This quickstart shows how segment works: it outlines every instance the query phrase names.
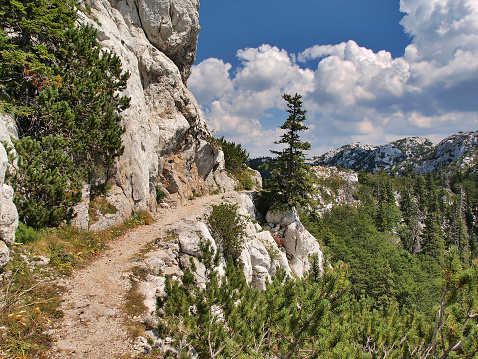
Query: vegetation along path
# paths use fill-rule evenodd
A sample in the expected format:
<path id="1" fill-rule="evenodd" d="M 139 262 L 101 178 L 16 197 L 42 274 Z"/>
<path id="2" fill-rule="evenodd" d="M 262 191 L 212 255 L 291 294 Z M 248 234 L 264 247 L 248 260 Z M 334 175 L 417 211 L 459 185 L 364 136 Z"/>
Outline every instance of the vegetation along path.
<path id="1" fill-rule="evenodd" d="M 153 224 L 139 227 L 127 233 L 110 244 L 110 249 L 87 267 L 77 271 L 62 284 L 66 287 L 62 308 L 64 316 L 61 322 L 52 332 L 57 338 L 55 358 L 86 358 L 91 359 L 120 357 L 126 355 L 134 350 L 132 339 L 128 334 L 125 324 L 126 316 L 123 309 L 125 295 L 130 287 L 129 273 L 134 265 L 131 259 L 147 244 L 158 238 L 164 226 L 174 223 L 179 219 L 190 216 L 195 212 L 221 198 L 224 195 L 211 195 L 197 198 L 184 205 L 162 210 L 156 217 Z"/>

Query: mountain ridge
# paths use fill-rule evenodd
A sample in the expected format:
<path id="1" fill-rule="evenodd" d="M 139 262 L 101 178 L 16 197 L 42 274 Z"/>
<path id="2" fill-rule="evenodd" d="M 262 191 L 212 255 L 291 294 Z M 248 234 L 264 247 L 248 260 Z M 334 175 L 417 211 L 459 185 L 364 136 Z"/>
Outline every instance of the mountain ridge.
<path id="1" fill-rule="evenodd" d="M 455 133 L 445 138 L 437 144 L 433 144 L 428 138 L 413 136 L 407 137 L 382 145 L 375 146 L 364 144 L 358 142 L 346 145 L 310 159 L 309 163 L 313 165 L 330 166 L 338 166 L 356 171 L 362 170 L 374 173 L 384 170 L 400 173 L 412 171 L 424 173 L 437 171 L 441 168 L 450 168 L 457 167 L 461 168 L 474 166 L 477 158 L 478 132 L 469 131 Z"/>

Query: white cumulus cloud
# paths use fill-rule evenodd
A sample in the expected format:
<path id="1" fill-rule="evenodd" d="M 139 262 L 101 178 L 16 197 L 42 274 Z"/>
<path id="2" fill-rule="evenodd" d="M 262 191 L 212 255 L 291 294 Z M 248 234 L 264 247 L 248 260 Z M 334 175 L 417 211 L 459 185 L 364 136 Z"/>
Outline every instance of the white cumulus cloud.
<path id="1" fill-rule="evenodd" d="M 232 71 L 231 65 L 216 59 L 208 59 L 193 67 L 189 86 L 219 134 L 242 142 L 253 156 L 267 155 L 273 141 L 278 139 L 280 134 L 277 129 L 285 119 L 283 93 L 299 93 L 303 95 L 304 105 L 307 110 L 310 129 L 305 136 L 312 142 L 313 152 L 338 147 L 346 143 L 357 141 L 379 144 L 410 135 L 422 135 L 437 139 L 458 131 L 477 129 L 478 103 L 476 98 L 478 91 L 478 0 L 400 0 L 400 8 L 404 15 L 401 24 L 412 39 L 403 57 L 393 58 L 390 52 L 384 50 L 376 52 L 361 46 L 352 40 L 338 44 L 315 45 L 296 55 L 270 45 L 244 49 L 236 52 L 241 65 Z M 316 68 L 308 68 L 313 62 Z"/>
<path id="2" fill-rule="evenodd" d="M 211 102 L 216 99 L 221 97 L 225 92 L 233 90 L 233 85 L 228 72 L 231 70 L 231 65 L 215 58 L 210 58 L 193 67 L 191 75 L 188 81 L 188 87 L 195 95 L 198 102 L 203 104 Z"/>

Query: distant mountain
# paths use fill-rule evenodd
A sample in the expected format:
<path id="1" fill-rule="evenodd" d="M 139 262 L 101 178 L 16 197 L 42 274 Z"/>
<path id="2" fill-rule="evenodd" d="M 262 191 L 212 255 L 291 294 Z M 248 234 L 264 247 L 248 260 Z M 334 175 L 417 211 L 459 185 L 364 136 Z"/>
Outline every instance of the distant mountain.
<path id="1" fill-rule="evenodd" d="M 417 172 L 425 173 L 453 166 L 462 167 L 474 165 L 478 156 L 478 131 L 476 132 L 462 132 L 450 136 L 435 145 L 429 140 L 421 137 L 409 137 L 379 146 L 364 145 L 360 143 L 350 144 L 311 159 L 312 165 L 338 166 L 356 171 L 363 170 L 374 173 L 382 169 L 400 172 L 413 170 Z"/>
<path id="2" fill-rule="evenodd" d="M 433 143 L 426 138 L 416 137 L 408 137 L 403 139 L 379 146 L 373 146 L 356 143 L 350 144 L 317 157 L 312 158 L 311 162 L 315 165 L 330 166 L 338 166 L 358 171 L 362 169 L 366 171 L 375 173 L 381 169 L 387 170 L 408 159 L 426 152 L 433 147 Z"/>
<path id="3" fill-rule="evenodd" d="M 396 170 L 400 172 L 408 170 L 415 170 L 416 172 L 425 173 L 438 170 L 441 168 L 447 168 L 451 169 L 460 168 L 473 167 L 477 164 L 478 154 L 478 131 L 474 132 L 460 132 L 446 138 L 436 145 L 424 152 L 409 158 L 400 163 L 395 166 Z"/>

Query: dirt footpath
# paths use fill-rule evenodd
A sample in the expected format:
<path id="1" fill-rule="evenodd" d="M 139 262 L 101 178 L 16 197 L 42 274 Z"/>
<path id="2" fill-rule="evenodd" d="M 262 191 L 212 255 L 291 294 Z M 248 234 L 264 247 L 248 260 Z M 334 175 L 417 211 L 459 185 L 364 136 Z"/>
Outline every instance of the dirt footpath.
<path id="1" fill-rule="evenodd" d="M 66 289 L 61 309 L 64 313 L 64 317 L 52 333 L 57 339 L 54 349 L 54 358 L 73 358 L 106 359 L 122 357 L 134 352 L 133 342 L 129 336 L 124 325 L 125 315 L 122 308 L 124 304 L 124 297 L 130 286 L 129 273 L 135 264 L 131 260 L 145 245 L 159 237 L 164 226 L 174 223 L 179 219 L 190 216 L 204 207 L 221 199 L 224 194 L 196 198 L 185 205 L 162 210 L 156 217 L 152 225 L 139 227 L 110 243 L 110 249 L 87 267 L 74 272 L 72 276 L 67 278 L 61 283 Z"/>

